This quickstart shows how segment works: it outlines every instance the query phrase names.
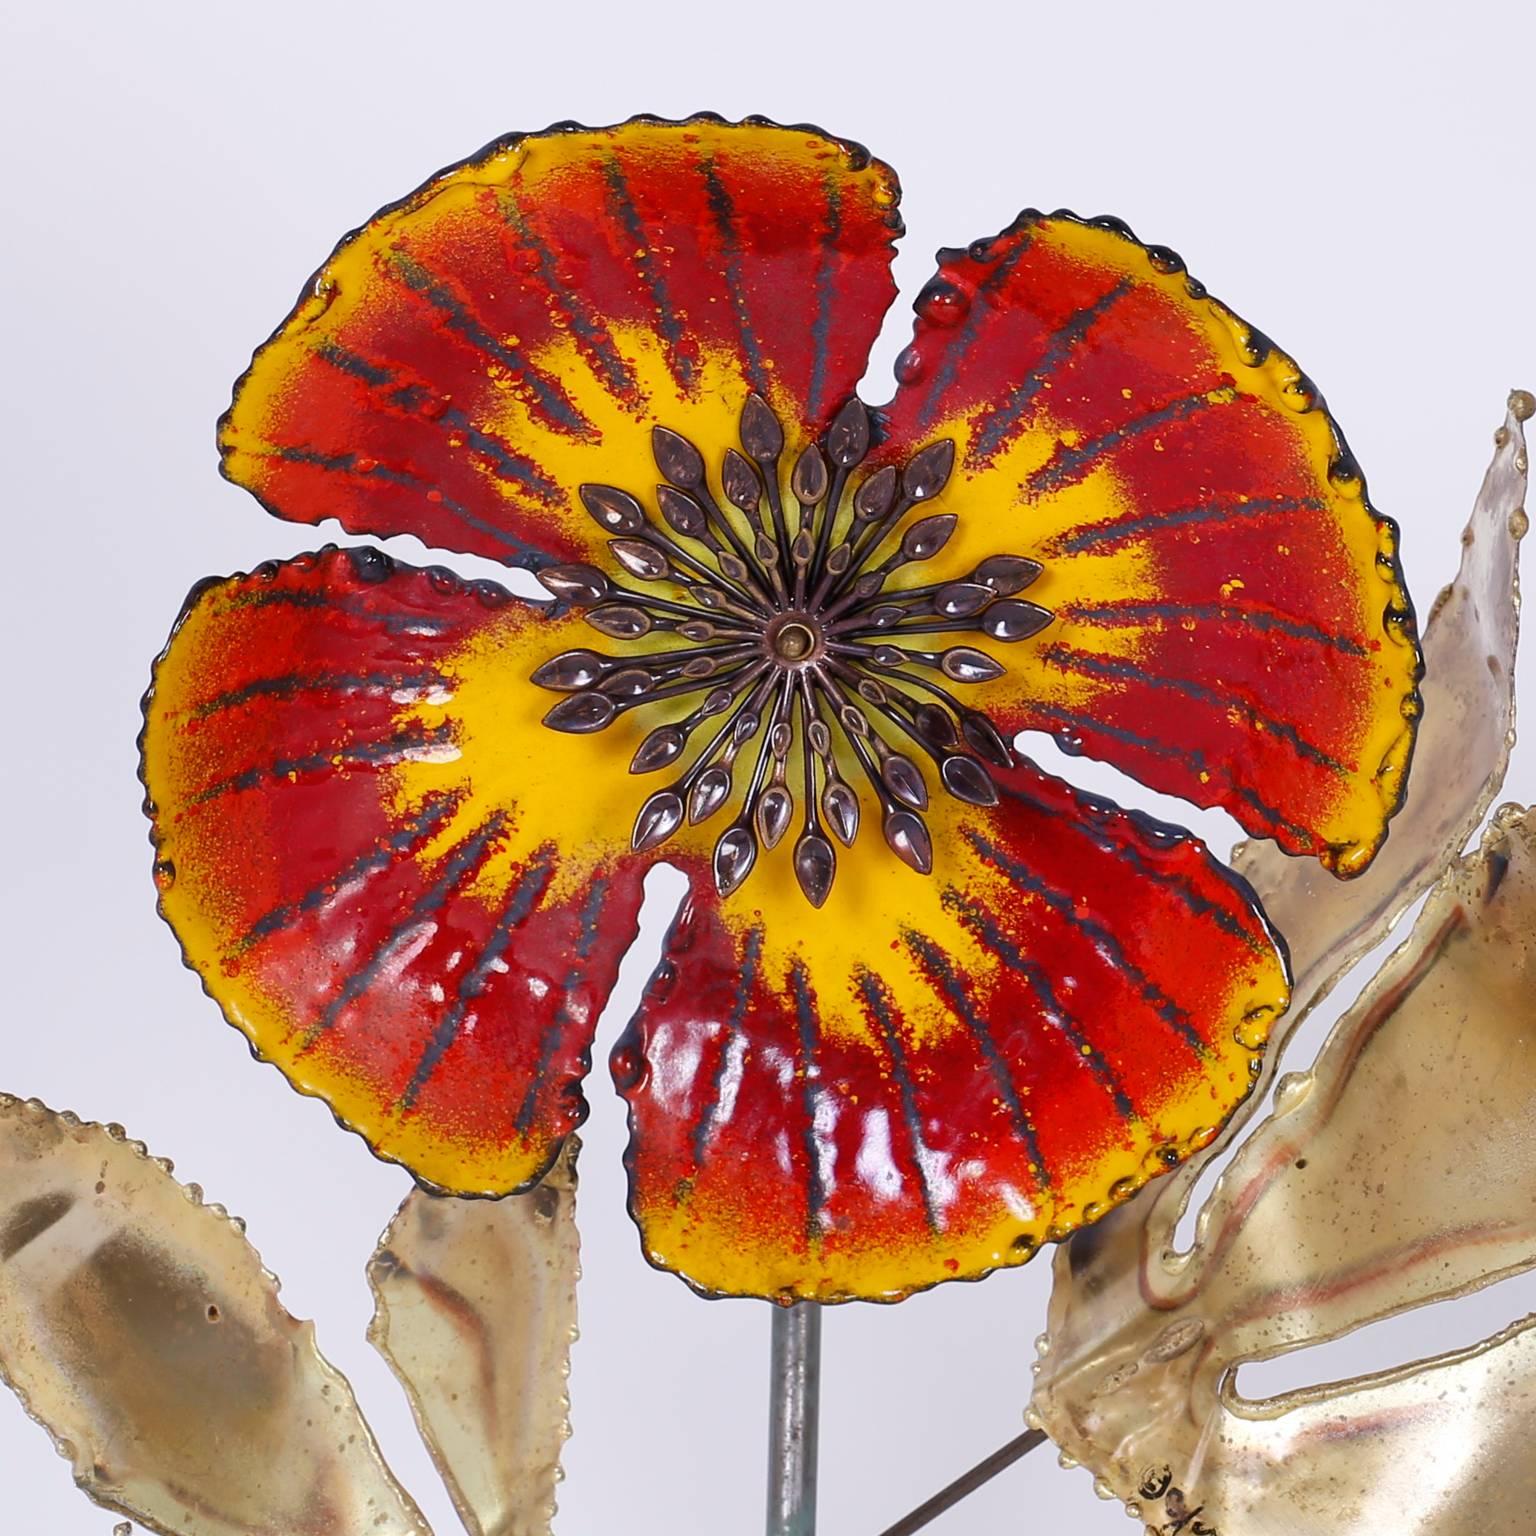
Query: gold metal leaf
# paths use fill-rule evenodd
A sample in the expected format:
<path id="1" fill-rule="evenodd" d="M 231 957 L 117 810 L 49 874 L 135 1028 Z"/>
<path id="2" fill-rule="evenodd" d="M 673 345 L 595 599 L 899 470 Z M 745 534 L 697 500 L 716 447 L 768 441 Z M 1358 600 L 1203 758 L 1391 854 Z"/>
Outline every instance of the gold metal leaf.
<path id="1" fill-rule="evenodd" d="M 1426 1363 L 1256 1401 L 1237 1394 L 1235 1367 L 1340 1336 L 1379 1318 L 1460 1295 L 1536 1265 L 1536 1046 L 1530 1005 L 1536 983 L 1536 816 L 1509 805 L 1497 812 L 1478 853 L 1456 863 L 1428 898 L 1411 934 L 1335 1028 L 1314 1069 L 1282 1082 L 1275 1112 L 1239 1150 L 1202 1218 L 1201 1241 L 1176 1272 L 1157 1262 L 1156 1292 L 1114 1314 L 1084 1289 L 1084 1273 L 1057 1277 L 1049 1343 L 1040 1364 L 1032 1412 L 1066 1453 L 1089 1466 L 1156 1531 L 1195 1512 L 1205 1530 L 1228 1536 L 1526 1536 L 1536 1525 L 1536 1318 Z"/>
<path id="2" fill-rule="evenodd" d="M 170 1536 L 430 1536 L 427 1525 L 383 1463 L 346 1380 L 318 1353 L 311 1324 L 295 1320 L 277 1301 L 278 1287 L 234 1218 L 170 1176 L 172 1168 L 114 1126 L 104 1127 L 0 1094 L 0 1373 L 72 1464 L 77 1483 L 98 1503 Z"/>
<path id="3" fill-rule="evenodd" d="M 417 1425 L 472 1536 L 546 1536 L 554 1512 L 561 1446 L 569 1434 L 567 1382 L 570 1345 L 575 1336 L 578 1239 L 574 1216 L 578 1140 L 572 1136 L 550 1173 L 530 1192 L 496 1201 L 451 1199 L 417 1191 L 406 1198 L 368 1267 L 377 1309 L 368 1335 L 408 1392 Z"/>

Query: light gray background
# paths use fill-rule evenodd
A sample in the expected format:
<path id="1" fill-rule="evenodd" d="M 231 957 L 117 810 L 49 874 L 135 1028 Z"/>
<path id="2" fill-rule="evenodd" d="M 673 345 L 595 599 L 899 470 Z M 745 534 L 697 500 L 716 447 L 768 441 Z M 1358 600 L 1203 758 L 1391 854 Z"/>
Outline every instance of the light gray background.
<path id="1" fill-rule="evenodd" d="M 1173 244 L 1215 291 L 1293 352 L 1324 389 L 1368 475 L 1375 502 L 1402 522 L 1404 558 L 1421 609 L 1455 567 L 1457 534 L 1486 463 L 1509 385 L 1536 383 L 1529 285 L 1536 231 L 1529 203 L 1536 25 L 1530 5 L 941 4 L 650 3 L 85 5 L 9 4 L 0 25 L 0 112 L 4 113 L 3 372 L 6 731 L 2 1088 L 126 1126 L 235 1211 L 362 1400 L 393 1465 L 441 1533 L 457 1528 L 392 1379 L 362 1340 L 369 1309 L 362 1265 L 408 1183 L 250 1057 L 181 965 L 153 906 L 133 744 L 148 665 L 192 581 L 312 546 L 316 533 L 276 523 L 214 473 L 213 426 L 235 376 L 341 231 L 496 134 L 568 118 L 603 124 L 637 111 L 763 113 L 861 139 L 901 174 L 909 232 L 896 268 L 906 297 L 891 316 L 865 394 L 881 400 L 934 249 L 997 231 L 1025 204 L 1120 214 L 1148 239 Z M 561 1532 L 731 1533 L 759 1529 L 768 1312 L 760 1303 L 705 1303 L 644 1264 L 622 1208 L 620 1107 L 598 1067 L 580 1194 L 585 1266 Z M 1050 1274 L 1045 1261 L 976 1286 L 950 1285 L 893 1309 L 854 1305 L 827 1317 L 822 1529 L 834 1536 L 873 1533 L 1018 1428 Z M 935 1530 L 1127 1532 L 1125 1516 L 1042 1450 Z M 0 1510 L 17 1536 L 109 1532 L 113 1519 L 85 1504 L 39 1429 L 0 1400 Z M 1233 830 L 1076 763 L 1074 777 L 1184 820 L 1224 850 Z M 636 953 L 599 1035 L 600 1064 L 650 962 Z M 1520 749 L 1508 792 L 1536 797 L 1532 750 Z M 1420 1318 L 1403 1348 L 1456 1343 Z M 651 945 L 668 908 L 666 879 L 649 915 Z"/>

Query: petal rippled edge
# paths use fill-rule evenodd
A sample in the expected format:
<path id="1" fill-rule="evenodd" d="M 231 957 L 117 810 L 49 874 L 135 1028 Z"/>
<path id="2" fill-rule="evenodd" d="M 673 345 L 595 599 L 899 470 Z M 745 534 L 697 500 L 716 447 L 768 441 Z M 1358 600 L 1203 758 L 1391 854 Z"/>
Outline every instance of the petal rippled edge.
<path id="1" fill-rule="evenodd" d="M 1289 999 L 1284 957 L 1245 885 L 1188 835 L 1081 794 L 1027 763 L 999 774 L 1000 804 L 967 813 L 937 838 L 933 879 L 884 868 L 848 923 L 772 924 L 740 902 L 723 907 L 702 879 L 674 925 L 641 1006 L 612 1054 L 612 1073 L 629 1106 L 631 1207 L 648 1257 L 706 1293 L 823 1300 L 896 1300 L 916 1289 L 1025 1261 L 1206 1144 L 1254 1081 L 1269 1025 Z"/>
<path id="2" fill-rule="evenodd" d="M 538 726 L 540 703 L 525 677 L 570 625 L 494 586 L 399 564 L 375 549 L 327 550 L 195 588 L 157 665 L 144 704 L 142 763 L 161 911 L 179 937 L 186 961 L 259 1057 L 275 1064 L 298 1090 L 319 1097 L 381 1157 L 402 1163 L 425 1185 L 456 1194 L 505 1194 L 539 1178 L 587 1111 L 581 1089 L 595 1024 L 635 930 L 643 873 L 597 796 L 577 794 L 566 742 Z"/>
<path id="3" fill-rule="evenodd" d="M 963 524 L 1041 562 L 1045 571 L 1029 595 L 1057 615 L 992 691 L 989 706 L 1013 729 L 1049 731 L 1066 749 L 1109 761 L 1153 788 L 1231 812 L 1245 829 L 1350 877 L 1367 867 L 1401 801 L 1419 712 L 1420 652 L 1392 522 L 1372 509 L 1360 471 L 1316 388 L 1290 357 L 1211 296 L 1168 248 L 1142 245 L 1120 221 L 1027 211 L 998 237 L 939 253 L 939 272 L 917 297 L 914 339 L 897 363 L 899 389 L 883 413 L 894 449 L 951 436 L 960 450 L 949 505 L 972 501 L 983 511 Z"/>
<path id="4" fill-rule="evenodd" d="M 239 382 L 219 434 L 224 473 L 280 517 L 314 523 L 333 516 L 354 533 L 413 533 L 428 543 L 528 567 L 584 558 L 601 545 L 572 495 L 583 481 L 643 485 L 654 478 L 648 432 L 654 423 L 685 429 L 697 440 L 731 443 L 747 392 L 761 393 L 800 437 L 818 430 L 856 385 L 895 289 L 890 273 L 899 191 L 894 174 L 859 146 L 810 128 L 700 116 L 676 123 L 643 116 L 609 129 L 562 124 L 541 133 L 507 136 L 440 174 L 342 240 Z"/>

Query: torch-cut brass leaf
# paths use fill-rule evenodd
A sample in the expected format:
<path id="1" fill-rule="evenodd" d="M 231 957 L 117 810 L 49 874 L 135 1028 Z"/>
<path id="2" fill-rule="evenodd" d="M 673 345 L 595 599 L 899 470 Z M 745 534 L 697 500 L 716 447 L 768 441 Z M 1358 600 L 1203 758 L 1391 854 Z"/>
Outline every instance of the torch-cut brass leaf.
<path id="1" fill-rule="evenodd" d="M 404 1202 L 369 1266 L 377 1308 L 369 1336 L 408 1392 L 419 1428 L 468 1528 L 476 1536 L 542 1536 L 550 1529 L 561 1446 L 569 1433 L 566 1385 L 570 1346 L 575 1334 L 578 1240 L 574 1217 L 577 1139 L 572 1136 L 551 1172 L 530 1192 L 496 1201 L 460 1200 L 414 1191 Z"/>
<path id="2" fill-rule="evenodd" d="M 1428 898 L 1410 936 L 1336 1026 L 1314 1069 L 1281 1082 L 1276 1111 L 1239 1150 L 1202 1217 L 1201 1240 L 1177 1273 L 1153 1259 L 1143 1267 L 1157 1282 L 1145 1300 L 1112 1316 L 1083 1286 L 1083 1275 L 1057 1275 L 1049 1342 L 1039 1368 L 1033 1410 L 1064 1451 L 1093 1468 L 1155 1528 L 1199 1507 L 1201 1524 L 1226 1536 L 1525 1536 L 1536 1527 L 1536 1339 L 1530 1322 L 1432 1363 L 1252 1402 L 1236 1395 L 1235 1366 L 1336 1337 L 1384 1316 L 1464 1293 L 1536 1264 L 1536 1035 L 1536 819 L 1509 805 L 1494 817 L 1478 854 L 1456 864 Z"/>
<path id="3" fill-rule="evenodd" d="M 182 1536 L 429 1536 L 427 1524 L 384 1465 L 345 1379 L 316 1351 L 311 1323 L 296 1321 L 277 1301 L 277 1287 L 234 1219 L 170 1177 L 171 1169 L 114 1126 L 102 1127 L 0 1094 L 0 1371 L 72 1464 L 77 1482 L 90 1497 L 156 1531 Z"/>

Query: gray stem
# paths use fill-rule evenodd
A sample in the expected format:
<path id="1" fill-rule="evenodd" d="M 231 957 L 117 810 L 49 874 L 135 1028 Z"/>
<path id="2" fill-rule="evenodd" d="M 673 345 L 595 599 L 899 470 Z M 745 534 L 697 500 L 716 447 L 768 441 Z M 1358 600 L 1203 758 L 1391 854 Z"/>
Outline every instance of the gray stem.
<path id="1" fill-rule="evenodd" d="M 773 1309 L 771 1355 L 769 1447 L 766 1536 L 815 1536 L 820 1378 L 821 1307 L 809 1302 Z"/>
<path id="2" fill-rule="evenodd" d="M 1046 1435 L 1040 1430 L 1027 1430 L 1000 1448 L 924 1503 L 881 1533 L 881 1536 L 911 1536 L 1035 1448 L 1046 1441 Z"/>

